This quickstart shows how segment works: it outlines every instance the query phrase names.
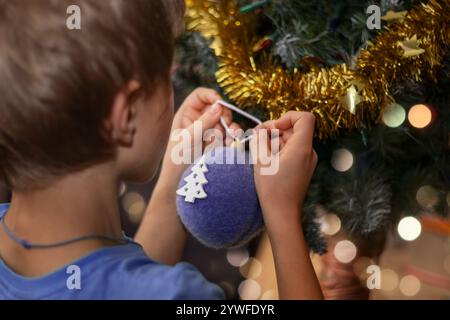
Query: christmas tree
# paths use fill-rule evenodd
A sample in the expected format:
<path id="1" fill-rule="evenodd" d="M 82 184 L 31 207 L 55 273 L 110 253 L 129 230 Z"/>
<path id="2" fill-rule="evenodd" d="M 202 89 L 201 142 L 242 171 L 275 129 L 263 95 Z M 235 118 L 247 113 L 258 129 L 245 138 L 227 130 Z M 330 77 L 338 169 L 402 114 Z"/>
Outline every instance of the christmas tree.
<path id="1" fill-rule="evenodd" d="M 207 195 L 202 186 L 208 183 L 205 174 L 208 170 L 203 158 L 199 158 L 201 159 L 191 168 L 192 173 L 185 177 L 184 180 L 187 183 L 177 191 L 177 194 L 185 197 L 186 202 L 194 203 L 196 199 L 206 199 Z"/>
<path id="2" fill-rule="evenodd" d="M 347 233 L 359 238 L 377 241 L 403 216 L 430 214 L 448 217 L 450 213 L 450 99 L 450 78 L 449 39 L 450 1 L 421 1 L 406 0 L 356 1 L 241 0 L 189 0 L 187 4 L 188 31 L 178 44 L 178 70 L 175 83 L 188 91 L 199 85 L 216 88 L 234 103 L 265 120 L 278 117 L 288 110 L 312 111 L 318 120 L 315 147 L 320 160 L 303 209 L 303 221 L 307 239 L 312 250 L 319 253 L 326 252 L 326 243 L 318 221 L 324 213 L 336 215 Z"/>

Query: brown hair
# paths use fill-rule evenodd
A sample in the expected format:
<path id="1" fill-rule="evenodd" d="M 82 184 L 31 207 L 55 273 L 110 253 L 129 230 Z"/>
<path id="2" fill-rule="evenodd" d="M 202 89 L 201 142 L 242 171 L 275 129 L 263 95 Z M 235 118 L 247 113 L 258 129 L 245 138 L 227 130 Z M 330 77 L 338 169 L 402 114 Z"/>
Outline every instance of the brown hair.
<path id="1" fill-rule="evenodd" d="M 159 80 L 168 80 L 174 49 L 174 29 L 172 25 L 173 14 L 169 13 L 163 0 L 20 0 L 10 1 L 0 0 L 0 175 L 14 189 L 34 188 L 47 183 L 50 179 L 109 158 L 115 154 L 102 129 L 102 122 L 109 113 L 113 98 L 120 88 L 133 78 L 141 82 L 143 90 L 141 94 L 152 95 L 152 89 Z M 81 30 L 68 30 L 65 20 L 70 16 L 65 12 L 70 5 L 78 5 L 81 10 Z"/>

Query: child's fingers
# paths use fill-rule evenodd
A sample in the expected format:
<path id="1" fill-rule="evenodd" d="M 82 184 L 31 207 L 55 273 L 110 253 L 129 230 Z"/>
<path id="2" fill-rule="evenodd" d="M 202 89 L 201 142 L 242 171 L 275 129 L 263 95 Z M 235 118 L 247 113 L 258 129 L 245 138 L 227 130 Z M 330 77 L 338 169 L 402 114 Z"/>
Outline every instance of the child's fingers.
<path id="1" fill-rule="evenodd" d="M 285 132 L 284 142 L 288 143 L 295 138 L 295 142 L 291 142 L 303 146 L 312 146 L 315 124 L 315 118 L 313 114 L 308 112 L 300 112 L 290 111 L 283 116 L 279 119 L 275 121 L 275 127 Z"/>
<path id="2" fill-rule="evenodd" d="M 254 164 L 260 165 L 260 157 L 262 156 L 267 158 L 271 156 L 271 151 L 270 132 L 268 129 L 264 129 L 260 127 L 254 130 L 253 138 L 250 141 L 250 151 L 252 159 Z"/>
<path id="3" fill-rule="evenodd" d="M 254 129 L 253 137 L 250 141 L 249 145 L 250 155 L 255 168 L 259 167 L 258 154 L 258 145 L 259 141 L 258 134 L 258 130 L 262 130 L 260 129 Z"/>
<path id="4" fill-rule="evenodd" d="M 282 132 L 281 136 L 281 140 L 285 143 L 289 140 L 294 133 L 294 132 L 291 128 L 290 130 L 286 130 Z"/>
<path id="5" fill-rule="evenodd" d="M 282 130 L 287 130 L 293 128 L 296 122 L 301 118 L 304 113 L 305 112 L 301 112 L 289 111 L 279 119 L 274 121 L 274 124 L 275 128 Z"/>
<path id="6" fill-rule="evenodd" d="M 231 130 L 235 131 L 242 130 L 238 123 L 233 122 L 229 127 Z"/>
<path id="7" fill-rule="evenodd" d="M 216 101 L 221 100 L 221 96 L 213 89 L 202 88 L 198 88 L 191 93 L 185 100 L 184 105 L 188 106 L 194 109 L 199 111 L 203 111 L 207 106 L 213 105 Z"/>
<path id="8" fill-rule="evenodd" d="M 203 131 L 204 130 L 211 129 L 217 126 L 223 113 L 223 107 L 218 104 L 214 104 L 206 110 L 197 120 L 202 122 Z"/>
<path id="9" fill-rule="evenodd" d="M 315 116 L 311 113 L 302 113 L 301 117 L 296 121 L 293 129 L 294 133 L 290 140 L 295 140 L 296 144 L 311 148 L 312 148 L 314 135 L 315 125 L 315 120 L 316 122 Z"/>
<path id="10" fill-rule="evenodd" d="M 279 150 L 281 151 L 284 147 L 286 144 L 287 140 L 291 137 L 293 133 L 293 129 L 292 128 L 287 130 L 280 130 L 280 129 L 276 127 L 276 121 L 274 120 L 270 120 L 257 127 L 258 128 L 263 128 L 269 130 L 272 143 L 276 140 L 279 144 Z"/>
<path id="11" fill-rule="evenodd" d="M 191 124 L 201 117 L 202 113 L 197 110 L 190 108 L 185 110 L 184 111 L 182 114 L 183 118 L 185 118 L 190 121 Z"/>
<path id="12" fill-rule="evenodd" d="M 227 134 L 226 131 L 223 126 L 219 123 L 214 126 L 214 129 L 220 132 L 222 138 L 226 138 Z"/>
<path id="13" fill-rule="evenodd" d="M 260 127 L 258 128 L 272 129 L 276 129 L 275 125 L 275 121 L 274 120 L 270 120 L 265 122 L 264 123 L 257 127 Z"/>

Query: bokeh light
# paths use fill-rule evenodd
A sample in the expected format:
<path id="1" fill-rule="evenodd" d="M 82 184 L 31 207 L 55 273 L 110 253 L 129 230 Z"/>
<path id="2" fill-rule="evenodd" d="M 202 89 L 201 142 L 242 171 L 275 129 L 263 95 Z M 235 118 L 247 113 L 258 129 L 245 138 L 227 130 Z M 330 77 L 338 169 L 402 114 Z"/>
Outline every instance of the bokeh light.
<path id="1" fill-rule="evenodd" d="M 353 154 L 348 150 L 343 148 L 344 149 L 341 149 L 335 150 L 332 156 L 331 163 L 332 167 L 337 171 L 341 172 L 345 172 L 347 171 L 353 166 L 354 160 Z"/>
<path id="2" fill-rule="evenodd" d="M 249 259 L 249 253 L 247 249 L 248 248 L 243 247 L 241 248 L 236 248 L 228 249 L 227 252 L 226 256 L 228 261 L 232 266 L 236 267 L 240 267 L 246 264 Z"/>
<path id="3" fill-rule="evenodd" d="M 323 214 L 318 220 L 322 232 L 326 235 L 334 235 L 338 233 L 340 231 L 341 227 L 341 221 L 337 215 L 333 214 Z"/>
<path id="4" fill-rule="evenodd" d="M 342 240 L 337 243 L 334 249 L 334 254 L 337 260 L 342 263 L 349 263 L 354 260 L 357 254 L 357 249 L 356 247 L 351 241 L 347 240 Z"/>
<path id="5" fill-rule="evenodd" d="M 418 294 L 421 288 L 421 284 L 420 280 L 416 277 L 412 275 L 407 275 L 402 278 L 400 282 L 399 287 L 400 291 L 406 296 L 410 297 L 414 296 Z"/>
<path id="6" fill-rule="evenodd" d="M 422 230 L 421 223 L 414 217 L 409 216 L 401 219 L 398 225 L 397 231 L 401 238 L 407 241 L 413 241 L 417 239 L 420 235 Z"/>
<path id="7" fill-rule="evenodd" d="M 392 291 L 396 289 L 399 283 L 399 278 L 397 274 L 394 270 L 389 269 L 385 269 L 381 271 L 381 290 L 386 291 Z"/>
<path id="8" fill-rule="evenodd" d="M 439 201 L 439 196 L 438 192 L 434 187 L 427 185 L 426 185 L 419 188 L 416 194 L 416 199 L 419 204 L 420 205 L 425 208 L 431 208 L 437 205 Z"/>
<path id="9" fill-rule="evenodd" d="M 258 282 L 255 281 L 255 280 L 249 279 L 242 282 L 241 283 L 238 288 L 239 296 L 240 296 L 242 300 L 258 300 L 261 294 L 261 287 Z"/>
<path id="10" fill-rule="evenodd" d="M 122 200 L 122 204 L 124 209 L 127 213 L 130 220 L 132 222 L 136 224 L 140 222 L 143 216 L 146 206 L 145 200 L 144 200 L 143 196 L 136 192 L 128 192 L 130 193 L 126 193 Z"/>
<path id="11" fill-rule="evenodd" d="M 416 128 L 424 128 L 428 126 L 432 121 L 432 113 L 431 109 L 427 106 L 423 104 L 419 104 L 414 106 L 409 110 L 408 117 L 408 119 L 411 125 Z"/>
<path id="12" fill-rule="evenodd" d="M 255 258 L 250 258 L 245 264 L 240 267 L 240 272 L 243 277 L 249 279 L 255 279 L 259 277 L 261 275 L 263 266 L 259 260 Z"/>
<path id="13" fill-rule="evenodd" d="M 261 300 L 278 300 L 279 298 L 276 290 L 271 289 L 263 293 L 262 297 L 261 295 Z"/>
<path id="14" fill-rule="evenodd" d="M 406 118 L 406 112 L 404 108 L 400 105 L 396 103 L 394 103 L 385 110 L 383 114 L 383 121 L 388 127 L 395 128 L 401 126 L 404 122 Z"/>
<path id="15" fill-rule="evenodd" d="M 227 252 L 227 257 L 228 263 L 232 265 L 234 267 L 238 267 L 242 266 L 247 263 L 249 256 L 250 256 L 248 252 L 247 248 L 243 247 L 241 248 L 236 248 L 228 249 Z"/>

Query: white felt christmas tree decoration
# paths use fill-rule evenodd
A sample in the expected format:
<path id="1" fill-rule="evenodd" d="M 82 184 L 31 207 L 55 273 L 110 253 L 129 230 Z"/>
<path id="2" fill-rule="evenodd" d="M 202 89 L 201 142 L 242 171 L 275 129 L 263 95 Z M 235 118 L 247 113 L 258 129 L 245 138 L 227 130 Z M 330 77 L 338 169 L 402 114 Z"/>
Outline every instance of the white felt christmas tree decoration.
<path id="1" fill-rule="evenodd" d="M 203 199 L 207 198 L 207 194 L 202 187 L 209 182 L 206 178 L 205 173 L 209 171 L 204 160 L 204 156 L 191 169 L 192 173 L 183 180 L 187 183 L 177 191 L 178 195 L 185 197 L 185 201 L 190 203 L 194 203 L 196 199 Z"/>

